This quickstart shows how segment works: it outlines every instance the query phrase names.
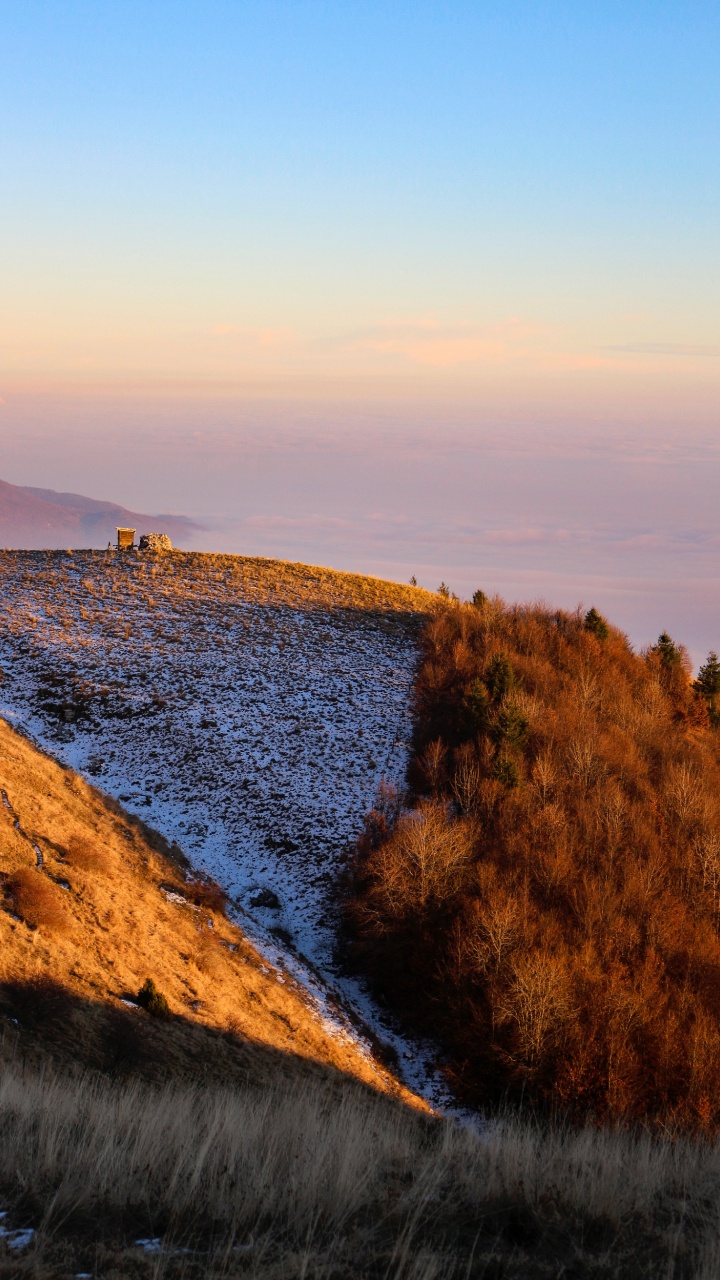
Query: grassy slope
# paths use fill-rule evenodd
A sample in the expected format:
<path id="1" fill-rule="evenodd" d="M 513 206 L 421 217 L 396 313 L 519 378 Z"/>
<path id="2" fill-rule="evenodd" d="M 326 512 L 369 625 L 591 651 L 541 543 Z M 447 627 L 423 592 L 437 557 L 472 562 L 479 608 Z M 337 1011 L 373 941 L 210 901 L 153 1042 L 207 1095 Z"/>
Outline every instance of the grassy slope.
<path id="1" fill-rule="evenodd" d="M 221 911 L 169 900 L 159 885 L 187 893 L 183 868 L 150 843 L 142 827 L 77 776 L 47 758 L 0 721 L 0 784 L 7 802 L 0 804 L 0 871 L 5 882 L 21 869 L 55 895 L 57 920 L 45 909 L 49 924 L 35 929 L 13 915 L 13 899 L 6 894 L 0 914 L 0 978 L 4 983 L 24 984 L 51 979 L 73 997 L 62 1018 L 48 994 L 15 991 L 6 1011 L 18 1013 L 23 1053 L 42 1059 L 50 1042 L 55 1056 L 96 1067 L 112 1067 L 118 1052 L 122 1060 L 123 1017 L 147 1026 L 147 1043 L 136 1052 L 145 1062 L 144 1073 L 156 1076 L 172 1072 L 226 1080 L 253 1072 L 297 1070 L 298 1060 L 334 1067 L 382 1090 L 402 1092 L 390 1075 L 348 1040 L 326 1029 L 292 979 L 269 968 Z M 122 998 L 134 995 L 148 976 L 165 995 L 177 1020 L 168 1027 L 122 1005 Z M 13 1023 L 5 1021 L 2 1048 L 6 1059 L 18 1051 Z M 84 869 L 67 849 L 78 837 L 87 841 Z M 36 847 L 41 851 L 43 868 L 38 871 Z M 116 1011 L 115 1024 L 108 1022 L 108 1011 Z M 69 890 L 55 885 L 61 879 L 69 883 Z"/>
<path id="2" fill-rule="evenodd" d="M 412 665 L 417 623 L 436 598 L 420 589 L 321 568 L 255 558 L 176 553 L 170 556 L 0 552 L 0 642 L 4 672 L 3 701 L 48 749 L 103 780 L 98 783 L 182 845 L 191 858 L 209 843 L 243 880 L 232 896 L 257 918 L 255 883 L 276 890 L 288 910 L 290 872 L 314 896 L 305 915 L 323 915 L 322 889 L 348 836 L 357 830 L 364 810 L 397 732 L 387 695 L 395 664 Z M 271 908 L 259 917 L 264 929 L 295 922 Z M 292 858 L 273 847 L 290 835 L 298 852 Z M 374 722 L 369 725 L 364 698 L 374 698 Z M 397 687 L 388 693 L 404 706 L 405 689 Z M 214 875 L 224 871 L 216 857 Z"/>
<path id="3" fill-rule="evenodd" d="M 0 555 L 0 579 L 12 578 L 19 568 L 44 581 L 50 593 L 61 584 L 65 565 L 79 560 L 89 568 L 106 572 L 109 586 L 123 581 L 122 575 L 132 566 L 145 566 L 149 575 L 158 580 L 159 594 L 174 595 L 193 600 L 198 586 L 229 597 L 235 594 L 259 600 L 316 609 L 343 608 L 363 611 L 422 614 L 437 604 L 437 595 L 424 589 L 364 575 L 341 572 L 325 567 L 259 557 L 175 551 L 170 555 L 128 553 L 124 555 L 93 551 L 2 551 Z M 62 597 L 56 603 L 62 607 Z"/>
<path id="4" fill-rule="evenodd" d="M 437 598 L 418 589 L 319 568 L 239 557 L 186 554 L 151 556 L 25 552 L 0 554 L 0 660 L 3 702 L 37 740 L 177 842 L 196 865 L 206 866 L 247 909 L 259 886 L 278 894 L 285 918 L 260 917 L 264 926 L 281 924 L 317 964 L 331 947 L 322 929 L 321 882 L 330 880 L 346 842 L 353 840 L 382 775 L 402 775 L 418 624 Z"/>

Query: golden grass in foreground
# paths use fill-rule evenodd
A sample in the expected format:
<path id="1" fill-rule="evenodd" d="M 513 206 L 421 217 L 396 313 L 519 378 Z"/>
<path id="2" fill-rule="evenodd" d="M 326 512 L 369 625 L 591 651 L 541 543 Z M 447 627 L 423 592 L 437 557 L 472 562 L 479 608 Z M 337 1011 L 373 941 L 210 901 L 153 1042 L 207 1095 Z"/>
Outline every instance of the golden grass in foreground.
<path id="1" fill-rule="evenodd" d="M 160 1078 L 178 1074 L 209 1079 L 243 1079 L 252 1075 L 312 1069 L 312 1063 L 351 1074 L 373 1087 L 411 1097 L 385 1069 L 361 1052 L 350 1039 L 332 1033 L 309 1006 L 303 988 L 265 963 L 237 927 L 227 921 L 212 893 L 188 881 L 180 865 L 160 849 L 139 824 L 76 775 L 51 761 L 0 719 L 0 951 L 0 998 L 4 994 L 4 1010 L 19 1020 L 19 1030 L 6 1020 L 0 1058 L 22 1051 L 30 1061 L 44 1062 L 49 1051 L 60 1061 L 106 1070 L 128 1061 L 129 1043 L 145 1074 Z M 150 1024 L 144 1012 L 127 1010 L 121 1000 L 135 995 L 149 976 L 167 999 L 176 1020 L 169 1028 Z"/>
<path id="2" fill-rule="evenodd" d="M 95 1277 L 307 1277 L 404 1277 L 427 1280 L 456 1277 L 703 1277 L 716 1277 L 720 1153 L 715 1145 L 594 1129 L 549 1128 L 507 1117 L 481 1136 L 420 1114 L 347 1080 L 341 1091 L 307 1080 L 243 1089 L 166 1087 L 32 1076 L 6 1066 L 0 1081 L 0 1188 L 12 1227 L 33 1226 L 39 1231 L 30 1250 L 13 1254 L 0 1243 L 0 1276 L 47 1278 L 89 1272 Z M 162 1252 L 150 1257 L 134 1244 L 138 1238 L 160 1238 Z"/>

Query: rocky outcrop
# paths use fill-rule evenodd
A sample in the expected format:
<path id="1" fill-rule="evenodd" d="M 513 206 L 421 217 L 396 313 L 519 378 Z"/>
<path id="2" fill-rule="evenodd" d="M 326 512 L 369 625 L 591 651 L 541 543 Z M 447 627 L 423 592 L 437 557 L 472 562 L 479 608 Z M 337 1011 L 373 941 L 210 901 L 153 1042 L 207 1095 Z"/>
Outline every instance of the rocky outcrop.
<path id="1" fill-rule="evenodd" d="M 172 543 L 170 537 L 164 533 L 150 533 L 141 535 L 139 542 L 139 551 L 162 552 L 167 552 L 172 551 Z"/>

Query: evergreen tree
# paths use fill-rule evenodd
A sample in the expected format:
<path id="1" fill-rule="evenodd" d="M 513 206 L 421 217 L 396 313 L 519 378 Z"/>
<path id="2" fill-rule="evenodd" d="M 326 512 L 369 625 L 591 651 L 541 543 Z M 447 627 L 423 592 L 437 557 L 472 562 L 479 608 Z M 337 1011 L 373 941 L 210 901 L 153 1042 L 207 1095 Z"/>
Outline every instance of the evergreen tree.
<path id="1" fill-rule="evenodd" d="M 605 640 L 609 635 L 609 629 L 605 620 L 599 612 L 592 606 L 585 616 L 584 623 L 585 629 L 592 633 L 600 640 Z"/>
<path id="2" fill-rule="evenodd" d="M 491 662 L 488 667 L 485 678 L 485 683 L 493 703 L 499 704 L 507 693 L 514 688 L 517 682 L 511 663 L 505 655 L 497 655 Z"/>
<path id="3" fill-rule="evenodd" d="M 475 679 L 471 684 L 465 699 L 465 729 L 467 736 L 473 737 L 487 730 L 489 701 L 486 687 L 480 679 Z"/>
<path id="4" fill-rule="evenodd" d="M 720 692 L 720 661 L 715 651 L 710 651 L 706 663 L 700 669 L 694 687 L 700 694 L 709 700 L 714 699 Z"/>
<path id="5" fill-rule="evenodd" d="M 172 1014 L 165 996 L 159 991 L 151 978 L 147 978 L 137 994 L 137 1003 L 142 1007 L 152 1016 L 161 1020 L 171 1020 Z"/>
<path id="6" fill-rule="evenodd" d="M 681 651 L 671 638 L 668 633 L 664 632 L 659 636 L 657 643 L 651 650 L 659 656 L 662 666 L 667 669 L 679 667 L 682 663 L 682 655 Z"/>
<path id="7" fill-rule="evenodd" d="M 476 609 L 481 610 L 484 608 L 487 602 L 487 596 L 480 588 L 473 593 L 472 602 Z"/>

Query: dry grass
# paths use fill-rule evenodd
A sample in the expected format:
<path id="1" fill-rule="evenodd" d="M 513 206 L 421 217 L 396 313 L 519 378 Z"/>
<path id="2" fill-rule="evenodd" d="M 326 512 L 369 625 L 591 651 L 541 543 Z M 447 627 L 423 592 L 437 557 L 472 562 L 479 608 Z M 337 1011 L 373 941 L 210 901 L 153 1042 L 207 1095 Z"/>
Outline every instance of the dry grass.
<path id="1" fill-rule="evenodd" d="M 86 872 L 108 875 L 113 871 L 113 861 L 97 837 L 93 838 L 80 834 L 70 836 L 65 853 L 65 858 L 71 867 Z"/>
<path id="2" fill-rule="evenodd" d="M 7 878 L 4 884 L 5 896 L 14 913 L 33 929 L 39 929 L 53 936 L 67 931 L 70 924 L 69 914 L 62 899 L 62 891 L 37 869 L 22 867 Z"/>
<path id="3" fill-rule="evenodd" d="M 204 610 L 219 602 L 231 609 L 237 595 L 244 600 L 290 606 L 311 611 L 346 610 L 392 615 L 423 615 L 437 606 L 438 596 L 423 589 L 363 575 L 340 572 L 326 568 L 263 558 L 176 551 L 170 556 L 108 554 L 104 552 L 4 551 L 0 552 L 0 580 L 17 581 L 19 574 L 25 588 L 42 589 L 46 604 L 61 618 L 77 594 L 88 617 L 102 613 L 104 604 L 132 594 L 145 599 L 149 607 L 158 609 L 158 635 L 172 644 L 172 627 L 162 620 L 169 605 L 182 606 L 183 611 Z M 24 629 L 38 625 L 30 604 L 21 622 Z M 65 572 L 72 563 L 72 580 Z M 70 594 L 63 597 L 63 588 L 69 588 Z"/>
<path id="4" fill-rule="evenodd" d="M 87 1080 L 73 1083 L 46 1073 L 41 1079 L 6 1068 L 0 1083 L 0 1185 L 12 1226 L 39 1229 L 32 1248 L 21 1254 L 0 1253 L 0 1276 L 63 1276 L 86 1270 L 94 1276 L 252 1276 L 260 1280 L 284 1277 L 404 1277 L 422 1280 L 463 1277 L 674 1277 L 715 1276 L 720 1155 L 716 1146 L 617 1132 L 547 1127 L 509 1117 L 479 1136 L 452 1123 L 422 1120 L 417 1113 L 348 1082 L 341 1087 L 308 1081 L 243 1090 L 179 1087 L 159 1089 Z M 134 1240 L 159 1237 L 162 1253 L 145 1258 Z"/>
<path id="5" fill-rule="evenodd" d="M 224 898 L 218 887 L 187 873 L 140 824 L 70 771 L 62 769 L 0 720 L 0 786 L 6 798 L 0 805 L 0 909 L 0 985 L 20 1025 L 21 1049 L 8 1030 L 4 1054 L 22 1051 L 29 1061 L 43 1062 L 50 1051 L 58 1061 L 113 1070 L 118 1056 L 110 1041 L 134 1036 L 128 1024 L 147 1021 L 143 1013 L 127 1011 L 121 1000 L 134 997 L 148 977 L 153 979 L 177 1019 L 169 1029 L 149 1027 L 134 1057 L 147 1077 L 184 1075 L 209 1079 L 242 1079 L 292 1070 L 298 1058 L 312 1074 L 314 1063 L 353 1075 L 379 1089 L 406 1093 L 380 1064 L 321 1020 L 296 982 L 268 965 L 224 913 Z M 26 1011 L 37 1008 L 36 992 L 51 983 L 67 992 L 67 1015 L 48 1026 Z M 114 1030 L 107 1022 L 111 1011 L 119 1021 Z"/>

